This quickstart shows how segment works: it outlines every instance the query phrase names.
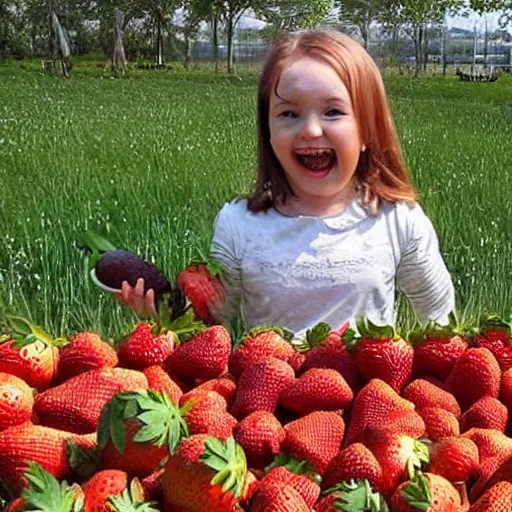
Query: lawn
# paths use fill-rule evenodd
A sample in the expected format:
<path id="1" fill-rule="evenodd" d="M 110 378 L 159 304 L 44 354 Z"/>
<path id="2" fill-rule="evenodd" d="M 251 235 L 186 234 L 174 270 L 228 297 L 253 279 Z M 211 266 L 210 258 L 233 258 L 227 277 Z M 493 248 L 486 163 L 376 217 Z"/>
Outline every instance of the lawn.
<path id="1" fill-rule="evenodd" d="M 135 318 L 87 279 L 86 261 L 76 245 L 77 234 L 91 228 L 109 237 L 113 243 L 151 259 L 172 278 L 199 250 L 207 254 L 215 215 L 222 204 L 237 194 L 249 191 L 254 177 L 256 137 L 255 126 L 256 74 L 230 76 L 196 72 L 140 73 L 124 80 L 110 80 L 78 72 L 69 80 L 43 77 L 12 65 L 0 67 L 0 311 L 27 316 L 55 335 L 65 335 L 80 329 L 94 328 L 110 339 L 121 336 Z M 509 263 L 512 252 L 512 77 L 503 77 L 496 83 L 462 83 L 451 77 L 425 77 L 418 80 L 385 74 L 386 83 L 408 163 L 424 207 L 436 227 L 446 261 L 456 286 L 458 307 L 476 313 L 481 307 L 505 313 L 512 304 L 512 268 Z M 401 307 L 400 322 L 411 320 L 409 308 Z"/>

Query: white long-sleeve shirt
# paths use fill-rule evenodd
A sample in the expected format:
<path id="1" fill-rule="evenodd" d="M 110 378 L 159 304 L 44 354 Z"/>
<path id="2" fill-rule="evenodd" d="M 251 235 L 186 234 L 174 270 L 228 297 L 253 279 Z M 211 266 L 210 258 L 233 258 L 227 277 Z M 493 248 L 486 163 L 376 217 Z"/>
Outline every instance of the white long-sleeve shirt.
<path id="1" fill-rule="evenodd" d="M 453 283 L 440 253 L 438 239 L 431 222 L 418 203 L 413 208 L 404 203 L 382 203 L 377 216 L 371 216 L 357 196 L 341 214 L 326 217 L 302 216 L 288 217 L 271 208 L 265 213 L 254 214 L 248 210 L 246 199 L 226 203 L 216 217 L 210 255 L 223 266 L 223 280 L 228 292 L 228 300 L 222 312 L 224 321 L 228 321 L 241 309 L 247 328 L 271 324 L 284 326 L 299 336 L 320 322 L 327 322 L 334 330 L 347 321 L 353 324 L 358 317 L 365 316 L 378 325 L 396 325 L 395 292 L 397 286 L 408 296 L 420 320 L 432 319 L 445 324 L 455 304 Z"/>

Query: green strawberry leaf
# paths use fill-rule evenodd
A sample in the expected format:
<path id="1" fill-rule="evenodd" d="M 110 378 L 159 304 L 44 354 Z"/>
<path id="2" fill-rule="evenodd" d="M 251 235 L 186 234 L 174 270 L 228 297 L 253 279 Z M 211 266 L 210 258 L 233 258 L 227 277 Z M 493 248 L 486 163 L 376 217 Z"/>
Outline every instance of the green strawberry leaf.
<path id="1" fill-rule="evenodd" d="M 201 331 L 207 328 L 207 326 L 204 322 L 196 320 L 194 312 L 192 308 L 188 308 L 183 315 L 177 318 L 168 324 L 163 326 L 167 329 L 165 330 L 174 332 L 180 341 L 186 341 Z"/>
<path id="2" fill-rule="evenodd" d="M 108 498 L 108 502 L 111 506 L 112 510 L 119 512 L 158 512 L 157 503 L 155 502 L 145 502 L 137 501 L 131 494 L 128 489 L 125 489 L 121 495 L 113 495 Z"/>
<path id="3" fill-rule="evenodd" d="M 411 480 L 415 479 L 417 474 L 421 469 L 424 464 L 428 464 L 430 461 L 430 454 L 428 444 L 422 441 L 414 440 L 413 455 L 408 459 L 407 463 L 407 467 L 408 475 Z"/>
<path id="4" fill-rule="evenodd" d="M 366 317 L 361 317 L 356 322 L 357 329 L 362 338 L 375 339 L 393 339 L 396 334 L 395 330 L 392 326 L 386 325 L 380 326 L 373 323 Z"/>
<path id="5" fill-rule="evenodd" d="M 22 491 L 21 496 L 25 502 L 28 510 L 34 510 L 44 512 L 71 512 L 74 502 L 74 495 L 69 489 L 66 482 L 59 483 L 55 477 L 43 469 L 39 464 L 31 462 L 25 475 L 30 485 Z"/>
<path id="6" fill-rule="evenodd" d="M 348 328 L 343 334 L 342 339 L 344 343 L 348 350 L 352 351 L 356 348 L 359 342 L 359 337 L 357 331 L 351 328 Z"/>
<path id="7" fill-rule="evenodd" d="M 380 493 L 374 493 L 367 479 L 358 481 L 351 480 L 350 482 L 343 482 L 331 489 L 327 491 L 328 495 L 334 493 L 338 499 L 333 502 L 334 507 L 345 512 L 389 512 L 389 509 L 384 499 Z"/>
<path id="8" fill-rule="evenodd" d="M 512 327 L 510 323 L 503 320 L 497 313 L 487 312 L 482 312 L 479 323 L 479 328 L 480 332 L 484 333 L 489 330 L 496 331 L 502 331 L 510 335 L 512 332 Z"/>
<path id="9" fill-rule="evenodd" d="M 88 449 L 82 448 L 72 441 L 66 441 L 68 462 L 73 472 L 85 480 L 89 478 L 97 471 L 99 464 L 99 454 L 98 450 Z"/>
<path id="10" fill-rule="evenodd" d="M 110 439 L 117 450 L 120 454 L 124 454 L 126 447 L 126 435 L 124 427 L 124 422 L 122 417 L 118 413 L 114 412 L 110 417 L 109 426 Z"/>
<path id="11" fill-rule="evenodd" d="M 432 497 L 428 480 L 420 471 L 413 480 L 411 480 L 401 491 L 401 493 L 406 502 L 412 507 L 421 510 L 429 510 L 432 501 Z"/>
<path id="12" fill-rule="evenodd" d="M 331 332 L 331 328 L 326 322 L 321 322 L 313 327 L 312 329 L 306 331 L 306 344 L 311 348 L 319 345 L 328 338 Z"/>
<path id="13" fill-rule="evenodd" d="M 247 476 L 247 465 L 245 455 L 242 448 L 237 444 L 232 436 L 224 442 L 209 435 L 205 441 L 205 446 L 204 451 L 200 458 L 203 463 L 214 471 L 214 475 L 211 481 L 212 486 L 220 485 L 224 493 L 230 492 L 236 497 L 240 496 L 243 490 Z"/>
<path id="14" fill-rule="evenodd" d="M 211 260 L 206 263 L 206 268 L 210 274 L 214 277 L 221 275 L 221 274 L 223 270 L 222 265 L 218 262 L 214 260 Z"/>

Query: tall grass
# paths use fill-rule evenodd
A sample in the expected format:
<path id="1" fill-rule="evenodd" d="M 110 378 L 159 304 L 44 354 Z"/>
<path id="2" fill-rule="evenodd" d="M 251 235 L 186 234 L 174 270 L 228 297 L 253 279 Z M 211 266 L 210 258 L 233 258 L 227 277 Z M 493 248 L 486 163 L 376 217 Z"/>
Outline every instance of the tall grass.
<path id="1" fill-rule="evenodd" d="M 41 77 L 34 73 L 15 73 L 3 68 L 0 75 L 0 311 L 25 315 L 57 336 L 90 327 L 113 339 L 121 334 L 134 317 L 88 281 L 84 257 L 76 245 L 77 234 L 92 228 L 108 236 L 118 246 L 135 251 L 155 262 L 172 279 L 198 250 L 208 252 L 214 217 L 223 202 L 250 189 L 254 178 L 256 136 L 255 121 L 256 75 L 250 74 L 233 77 L 203 73 L 142 74 L 123 80 L 103 80 L 85 75 L 68 80 Z M 456 284 L 458 305 L 475 311 L 483 307 L 504 313 L 511 301 L 512 273 L 508 262 L 512 251 L 512 143 L 512 80 L 508 76 L 493 84 L 469 84 L 441 78 L 410 79 L 393 76 L 385 77 L 408 162 L 423 205 L 436 227 L 447 263 Z M 406 322 L 411 312 L 403 306 L 400 320 Z"/>

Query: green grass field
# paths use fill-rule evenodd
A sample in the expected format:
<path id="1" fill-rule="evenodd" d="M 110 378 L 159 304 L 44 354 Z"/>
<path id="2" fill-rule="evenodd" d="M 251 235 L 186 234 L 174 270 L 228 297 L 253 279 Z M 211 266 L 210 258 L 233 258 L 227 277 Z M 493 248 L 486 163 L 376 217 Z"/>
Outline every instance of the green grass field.
<path id="1" fill-rule="evenodd" d="M 123 80 L 110 80 L 78 73 L 68 81 L 10 67 L 0 67 L 0 312 L 27 316 L 55 335 L 66 335 L 78 329 L 92 328 L 111 338 L 117 338 L 135 318 L 108 295 L 98 290 L 87 278 L 85 260 L 76 246 L 76 235 L 90 228 L 107 235 L 115 244 L 150 258 L 172 278 L 200 250 L 207 253 L 215 215 L 224 201 L 251 189 L 255 164 L 255 112 L 256 74 L 229 76 L 204 73 L 139 74 Z M 512 303 L 512 169 L 512 77 L 503 77 L 496 83 L 460 83 L 453 78 L 427 77 L 418 80 L 390 75 L 385 77 L 392 106 L 413 178 L 420 192 L 422 204 L 433 221 L 457 289 L 458 308 L 474 311 L 484 307 L 504 313 Z M 410 313 L 403 307 L 400 320 L 406 321 Z"/>

